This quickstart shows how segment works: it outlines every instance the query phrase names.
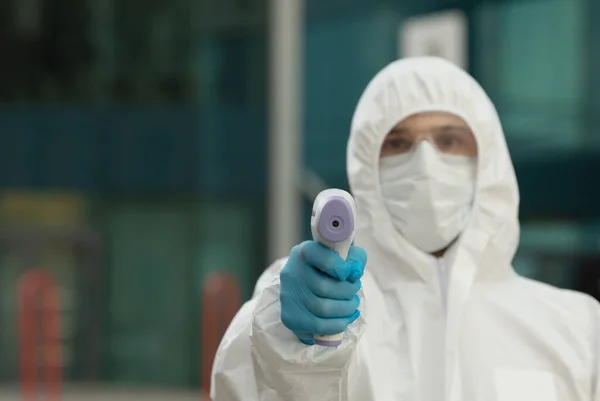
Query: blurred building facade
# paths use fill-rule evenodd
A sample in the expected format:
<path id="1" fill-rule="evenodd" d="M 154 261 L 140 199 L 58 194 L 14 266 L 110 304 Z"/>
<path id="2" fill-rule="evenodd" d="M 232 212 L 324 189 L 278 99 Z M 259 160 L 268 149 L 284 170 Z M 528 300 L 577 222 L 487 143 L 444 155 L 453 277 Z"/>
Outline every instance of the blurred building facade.
<path id="1" fill-rule="evenodd" d="M 199 345 L 200 285 L 208 272 L 225 269 L 239 276 L 246 299 L 257 277 L 269 261 L 265 260 L 268 41 L 267 0 L 124 0 L 84 1 L 14 0 L 0 4 L 0 102 L 0 294 L 0 381 L 17 378 L 15 281 L 26 268 L 41 265 L 51 270 L 61 288 L 68 377 L 73 380 L 97 379 L 131 383 L 157 383 L 176 386 L 197 385 L 199 375 Z M 306 10 L 304 164 L 331 186 L 346 188 L 345 146 L 353 109 L 368 80 L 382 67 L 398 57 L 398 31 L 406 18 L 447 9 L 463 10 L 469 21 L 469 70 L 485 87 L 500 111 L 521 187 L 522 246 L 515 263 L 520 272 L 560 286 L 576 288 L 594 281 L 594 257 L 600 245 L 600 190 L 594 186 L 595 171 L 600 171 L 600 121 L 594 112 L 599 104 L 600 28 L 595 27 L 600 5 L 584 0 L 430 0 L 424 1 L 308 0 Z M 306 217 L 313 199 L 305 199 Z"/>

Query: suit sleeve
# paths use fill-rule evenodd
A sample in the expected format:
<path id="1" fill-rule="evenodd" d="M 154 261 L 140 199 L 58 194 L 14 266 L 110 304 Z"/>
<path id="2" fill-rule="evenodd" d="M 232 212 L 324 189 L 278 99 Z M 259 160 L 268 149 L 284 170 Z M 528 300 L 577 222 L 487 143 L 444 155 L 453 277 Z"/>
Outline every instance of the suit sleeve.
<path id="1" fill-rule="evenodd" d="M 254 297 L 242 307 L 230 325 L 219 347 L 213 368 L 211 387 L 211 401 L 348 401 L 348 376 L 349 368 L 365 326 L 365 321 L 363 315 L 348 327 L 341 346 L 334 348 L 303 345 L 281 322 L 279 296 L 279 272 L 286 261 L 282 260 L 271 266 L 259 281 L 264 287 L 255 291 Z"/>

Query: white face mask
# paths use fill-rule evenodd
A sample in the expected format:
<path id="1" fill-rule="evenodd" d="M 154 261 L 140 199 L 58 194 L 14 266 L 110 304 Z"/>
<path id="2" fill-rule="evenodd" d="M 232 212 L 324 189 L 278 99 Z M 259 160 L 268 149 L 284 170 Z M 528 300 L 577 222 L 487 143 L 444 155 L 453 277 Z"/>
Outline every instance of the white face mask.
<path id="1" fill-rule="evenodd" d="M 444 249 L 454 241 L 466 227 L 471 209 L 474 195 L 477 164 L 475 158 L 439 153 L 428 141 L 422 141 L 412 153 L 382 158 L 379 162 L 381 187 L 384 201 L 392 217 L 393 224 L 406 239 L 419 249 L 429 253 Z"/>

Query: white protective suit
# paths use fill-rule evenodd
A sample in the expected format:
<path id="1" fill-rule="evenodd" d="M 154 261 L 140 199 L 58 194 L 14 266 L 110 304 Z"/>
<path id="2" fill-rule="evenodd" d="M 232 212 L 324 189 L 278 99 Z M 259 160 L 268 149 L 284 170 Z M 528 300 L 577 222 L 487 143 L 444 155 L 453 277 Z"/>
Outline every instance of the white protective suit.
<path id="1" fill-rule="evenodd" d="M 280 322 L 279 271 L 286 260 L 277 261 L 260 277 L 253 297 L 240 310 L 224 336 L 213 367 L 212 401 L 600 401 L 599 379 L 600 307 L 592 297 L 572 291 L 562 290 L 518 276 L 510 265 L 519 239 L 518 205 L 519 199 L 516 179 L 497 112 L 480 86 L 466 73 L 442 59 L 425 57 L 400 60 L 383 69 L 367 87 L 358 104 L 352 123 L 347 156 L 347 172 L 357 207 L 356 245 L 366 248 L 369 259 L 363 279 L 362 316 L 348 327 L 341 347 L 337 348 L 304 345 Z M 390 128 L 411 114 L 428 111 L 447 111 L 462 117 L 471 128 L 479 145 L 478 172 L 472 218 L 459 240 L 441 260 L 418 251 L 395 230 L 380 194 L 378 161 L 381 145 Z"/>

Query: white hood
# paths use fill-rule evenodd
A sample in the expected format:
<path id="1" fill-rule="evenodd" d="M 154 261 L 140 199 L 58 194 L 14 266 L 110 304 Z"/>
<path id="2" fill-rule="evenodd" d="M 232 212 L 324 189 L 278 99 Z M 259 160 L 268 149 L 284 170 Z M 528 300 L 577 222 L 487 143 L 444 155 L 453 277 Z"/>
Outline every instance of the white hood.
<path id="1" fill-rule="evenodd" d="M 470 281 L 475 273 L 482 279 L 488 279 L 512 273 L 511 262 L 517 247 L 519 236 L 518 209 L 519 197 L 516 179 L 500 122 L 493 104 L 478 83 L 465 72 L 449 62 L 439 58 L 424 57 L 400 60 L 389 65 L 373 78 L 360 99 L 353 118 L 347 154 L 347 171 L 351 189 L 357 204 L 357 244 L 365 246 L 369 255 L 377 255 L 388 260 L 402 261 L 397 267 L 402 277 L 415 272 L 426 281 L 432 280 L 436 273 L 422 253 L 405 240 L 392 225 L 390 216 L 382 200 L 379 183 L 378 164 L 381 146 L 385 137 L 396 124 L 413 114 L 428 111 L 446 111 L 461 117 L 471 128 L 477 141 L 479 150 L 477 182 L 473 213 L 468 227 L 457 244 L 455 252 L 465 251 L 478 267 L 478 271 L 456 272 L 452 274 L 464 274 Z M 369 263 L 369 269 L 382 285 L 394 285 L 387 264 Z M 494 260 L 493 264 L 479 263 L 486 260 Z"/>

